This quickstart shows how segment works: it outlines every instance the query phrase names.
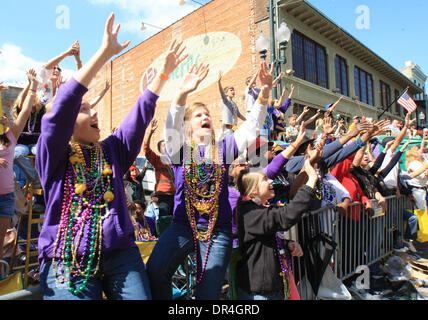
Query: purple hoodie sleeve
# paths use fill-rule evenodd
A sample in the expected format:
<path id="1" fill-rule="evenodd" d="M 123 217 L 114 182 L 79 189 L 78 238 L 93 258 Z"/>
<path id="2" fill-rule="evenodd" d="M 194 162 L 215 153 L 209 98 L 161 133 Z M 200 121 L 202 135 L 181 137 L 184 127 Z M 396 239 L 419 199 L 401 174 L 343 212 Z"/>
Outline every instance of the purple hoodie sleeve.
<path id="1" fill-rule="evenodd" d="M 280 108 L 280 110 L 282 113 L 286 113 L 286 112 L 288 109 L 291 103 L 291 99 L 289 98 L 288 97 Z"/>
<path id="2" fill-rule="evenodd" d="M 146 129 L 150 122 L 153 118 L 158 97 L 158 96 L 147 89 L 138 99 L 136 103 L 122 122 L 118 130 L 104 141 L 108 144 L 111 144 L 114 153 L 119 162 L 122 176 L 127 171 L 140 152 Z"/>
<path id="3" fill-rule="evenodd" d="M 290 159 L 286 159 L 282 154 L 278 154 L 265 169 L 266 176 L 270 179 L 275 179 L 275 178 L 278 174 L 284 167 L 288 161 Z"/>
<path id="4" fill-rule="evenodd" d="M 49 178 L 53 179 L 57 178 L 55 173 L 59 166 L 64 165 L 64 160 L 67 155 L 67 147 L 73 133 L 75 122 L 81 106 L 83 95 L 89 90 L 72 77 L 68 82 L 60 86 L 51 111 L 43 116 L 41 126 L 41 134 L 38 141 L 37 147 L 36 166 L 42 186 L 45 186 Z"/>

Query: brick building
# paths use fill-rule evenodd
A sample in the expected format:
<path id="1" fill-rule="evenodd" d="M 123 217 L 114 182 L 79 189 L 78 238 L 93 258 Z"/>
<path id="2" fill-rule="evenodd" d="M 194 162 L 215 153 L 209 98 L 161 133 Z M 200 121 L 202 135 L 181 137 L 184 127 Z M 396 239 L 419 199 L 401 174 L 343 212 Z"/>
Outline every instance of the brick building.
<path id="1" fill-rule="evenodd" d="M 237 93 L 236 100 L 241 112 L 245 113 L 246 108 L 244 100 L 245 79 L 255 73 L 261 60 L 255 45 L 261 30 L 268 38 L 270 34 L 269 0 L 213 0 L 113 60 L 103 67 L 92 84 L 88 100 L 95 96 L 103 87 L 106 79 L 113 85 L 98 106 L 98 116 L 101 123 L 102 137 L 106 137 L 114 127 L 118 127 L 149 81 L 155 74 L 163 53 L 168 49 L 171 39 L 183 40 L 190 56 L 171 76 L 159 100 L 154 117 L 159 121 L 159 128 L 152 141 L 152 149 L 161 137 L 166 116 L 180 79 L 193 63 L 210 63 L 210 73 L 201 85 L 198 91 L 188 98 L 188 102 L 199 101 L 206 103 L 211 111 L 216 129 L 220 129 L 221 119 L 221 107 L 217 81 L 219 71 L 223 72 L 222 86 L 234 86 Z M 277 22 L 286 21 L 293 35 L 286 51 L 287 64 L 280 67 L 283 71 L 294 70 L 294 74 L 286 75 L 281 85 L 293 83 L 296 88 L 292 106 L 288 113 L 299 113 L 306 104 L 312 108 L 312 113 L 344 95 L 344 100 L 336 110 L 350 119 L 354 115 L 361 115 L 354 96 L 359 96 L 361 110 L 365 116 L 375 118 L 382 111 L 382 107 L 394 101 L 396 94 L 408 86 L 410 94 L 417 94 L 420 90 L 414 83 L 346 32 L 312 6 L 306 1 L 282 0 L 274 3 Z M 403 115 L 400 108 L 394 107 L 384 115 L 402 119 Z M 311 59 L 311 53 L 315 60 Z"/>

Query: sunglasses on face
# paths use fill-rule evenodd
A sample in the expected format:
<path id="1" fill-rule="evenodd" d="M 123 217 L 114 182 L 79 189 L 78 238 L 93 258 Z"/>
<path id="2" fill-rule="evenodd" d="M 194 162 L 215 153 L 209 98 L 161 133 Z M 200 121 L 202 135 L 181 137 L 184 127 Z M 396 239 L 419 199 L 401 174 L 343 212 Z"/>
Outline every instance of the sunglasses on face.
<path id="1" fill-rule="evenodd" d="M 62 71 L 61 68 L 57 67 L 54 67 L 54 70 L 56 70 L 60 72 Z"/>

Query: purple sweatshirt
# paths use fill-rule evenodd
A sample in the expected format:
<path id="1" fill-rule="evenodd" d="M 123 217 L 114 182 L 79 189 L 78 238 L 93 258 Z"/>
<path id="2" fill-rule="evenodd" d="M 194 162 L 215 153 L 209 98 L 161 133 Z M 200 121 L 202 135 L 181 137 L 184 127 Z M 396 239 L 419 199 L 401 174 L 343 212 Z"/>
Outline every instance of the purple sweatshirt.
<path id="1" fill-rule="evenodd" d="M 39 262 L 42 266 L 46 259 L 52 258 L 53 248 L 56 238 L 61 215 L 65 174 L 67 164 L 69 160 L 68 145 L 73 133 L 75 122 L 80 109 L 82 98 L 88 89 L 73 78 L 60 87 L 51 112 L 45 115 L 42 121 L 42 131 L 37 146 L 36 167 L 44 193 L 46 208 L 44 221 L 38 242 L 39 250 Z M 102 250 L 106 251 L 136 247 L 134 230 L 127 207 L 122 177 L 139 153 L 147 126 L 153 117 L 158 96 L 147 90 L 139 98 L 136 104 L 128 114 L 117 131 L 101 142 L 102 145 L 113 171 L 112 186 L 115 198 L 109 205 L 110 215 L 103 223 L 103 237 Z M 85 232 L 78 250 L 78 255 L 82 254 L 87 237 Z"/>
<path id="2" fill-rule="evenodd" d="M 234 135 L 233 134 L 226 136 L 223 140 L 223 163 L 225 163 L 226 169 L 223 175 L 222 189 L 219 198 L 219 209 L 216 227 L 219 227 L 223 229 L 229 229 L 232 225 L 232 209 L 229 200 L 228 181 L 229 177 L 228 173 L 230 164 L 230 159 L 235 159 L 238 155 L 238 148 L 234 139 Z M 175 176 L 175 183 L 176 193 L 174 199 L 174 216 L 173 220 L 176 221 L 188 222 L 186 210 L 185 196 L 184 192 L 185 190 L 184 186 L 185 182 L 183 170 L 183 161 L 179 164 L 173 165 L 173 168 Z M 207 215 L 201 216 L 197 213 L 196 222 L 204 226 L 208 226 L 208 221 L 205 217 Z M 200 148 L 201 154 L 203 158 L 205 149 L 203 145 Z"/>

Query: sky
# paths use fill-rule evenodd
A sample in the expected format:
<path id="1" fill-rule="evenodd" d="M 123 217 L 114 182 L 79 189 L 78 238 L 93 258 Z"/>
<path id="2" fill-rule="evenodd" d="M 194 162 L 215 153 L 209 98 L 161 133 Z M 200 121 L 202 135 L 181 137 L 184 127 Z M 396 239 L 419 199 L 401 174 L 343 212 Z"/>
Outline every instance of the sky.
<path id="1" fill-rule="evenodd" d="M 186 5 L 179 5 L 180 0 L 39 0 L 7 1 L 0 12 L 0 81 L 4 81 L 11 85 L 21 84 L 26 81 L 25 70 L 31 67 L 39 68 L 42 64 L 63 52 L 78 39 L 81 47 L 81 58 L 83 62 L 87 61 L 100 45 L 105 22 L 111 12 L 115 13 L 117 23 L 121 23 L 121 29 L 119 33 L 119 41 L 132 40 L 128 49 L 131 49 L 160 30 L 149 26 L 141 32 L 141 21 L 162 28 L 166 27 L 198 8 L 200 4 L 187 0 Z M 312 5 L 398 70 L 403 68 L 406 61 L 411 60 L 419 65 L 428 76 L 428 24 L 427 20 L 428 0 L 408 0 L 404 2 L 399 0 L 308 0 Z M 74 57 L 68 57 L 61 64 L 62 70 L 75 70 Z M 365 6 L 365 14 L 364 26 L 369 29 L 361 28 L 361 12 L 356 12 L 359 6 Z M 211 0 L 197 0 L 203 5 Z"/>

